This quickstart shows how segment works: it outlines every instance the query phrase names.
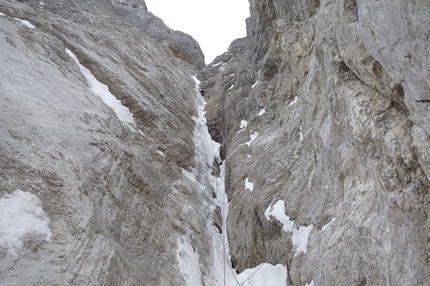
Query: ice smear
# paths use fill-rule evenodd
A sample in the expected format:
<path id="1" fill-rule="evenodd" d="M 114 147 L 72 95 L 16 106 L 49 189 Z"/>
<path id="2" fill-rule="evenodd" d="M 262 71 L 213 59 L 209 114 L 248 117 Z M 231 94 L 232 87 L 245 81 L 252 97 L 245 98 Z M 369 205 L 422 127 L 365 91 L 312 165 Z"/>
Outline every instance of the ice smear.
<path id="1" fill-rule="evenodd" d="M 261 111 L 260 109 L 260 112 L 256 115 L 260 116 L 264 114 L 265 112 L 266 114 L 266 111 L 264 107 Z"/>
<path id="2" fill-rule="evenodd" d="M 297 247 L 295 256 L 300 253 L 306 253 L 307 251 L 308 237 L 313 228 L 313 224 L 306 227 L 301 227 L 297 229 L 293 220 L 292 222 L 289 217 L 286 213 L 284 201 L 280 200 L 274 205 L 269 205 L 265 212 L 266 219 L 270 221 L 271 217 L 273 217 L 283 224 L 283 230 L 286 232 L 293 232 L 292 238 L 293 246 Z"/>
<path id="3" fill-rule="evenodd" d="M 250 146 L 250 145 L 258 136 L 258 132 L 254 131 L 255 132 L 251 135 L 250 136 L 250 141 L 247 142 L 241 145 L 245 145 L 245 144 L 249 146 Z"/>
<path id="4" fill-rule="evenodd" d="M 295 101 L 293 101 L 289 104 L 287 105 L 290 106 L 294 105 L 297 101 L 297 95 L 294 100 Z"/>
<path id="5" fill-rule="evenodd" d="M 252 192 L 254 188 L 254 184 L 253 183 L 249 181 L 248 177 L 247 177 L 244 182 L 245 182 L 245 189 L 248 189 Z"/>
<path id="6" fill-rule="evenodd" d="M 22 238 L 31 233 L 35 233 L 44 235 L 46 241 L 50 241 L 52 234 L 49 227 L 50 219 L 42 208 L 42 204 L 39 198 L 31 193 L 17 189 L 11 194 L 6 194 L 0 198 L 0 246 L 15 254 L 15 251 L 22 247 Z"/>
<path id="7" fill-rule="evenodd" d="M 91 91 L 102 99 L 104 103 L 113 109 L 117 116 L 122 122 L 133 130 L 135 129 L 131 125 L 136 126 L 133 116 L 130 112 L 128 108 L 122 105 L 121 101 L 118 100 L 114 95 L 110 93 L 108 86 L 98 81 L 92 73 L 85 66 L 81 65 L 77 57 L 70 50 L 66 48 L 67 53 L 76 63 L 87 80 Z"/>
<path id="8" fill-rule="evenodd" d="M 32 29 L 37 28 L 29 22 L 30 21 L 19 19 L 20 18 L 15 18 L 13 19 L 21 22 L 23 23 L 21 24 L 23 24 L 27 27 Z"/>

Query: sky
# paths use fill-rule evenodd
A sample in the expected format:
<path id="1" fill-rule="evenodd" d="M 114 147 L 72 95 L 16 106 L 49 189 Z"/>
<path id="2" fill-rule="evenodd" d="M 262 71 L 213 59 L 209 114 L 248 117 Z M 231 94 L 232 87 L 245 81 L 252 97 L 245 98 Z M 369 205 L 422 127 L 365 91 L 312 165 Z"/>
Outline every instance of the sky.
<path id="1" fill-rule="evenodd" d="M 246 36 L 246 28 L 245 19 L 249 17 L 249 0 L 150 0 L 145 0 L 148 10 L 163 20 L 166 25 L 175 30 L 179 30 L 192 36 L 199 44 L 205 56 L 205 61 L 208 65 L 216 56 L 220 55 L 226 51 L 233 40 Z"/>

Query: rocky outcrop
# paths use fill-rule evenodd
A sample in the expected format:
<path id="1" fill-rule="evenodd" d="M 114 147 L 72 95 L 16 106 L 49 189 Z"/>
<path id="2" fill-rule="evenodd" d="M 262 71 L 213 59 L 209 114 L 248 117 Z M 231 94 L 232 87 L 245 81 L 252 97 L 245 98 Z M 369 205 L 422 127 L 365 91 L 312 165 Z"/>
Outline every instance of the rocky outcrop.
<path id="1" fill-rule="evenodd" d="M 423 1 L 370 1 L 364 0 L 300 1 L 254 0 L 250 2 L 251 18 L 247 20 L 248 36 L 232 43 L 228 51 L 199 73 L 208 103 L 208 123 L 212 136 L 221 142 L 226 163 L 226 191 L 229 197 L 228 233 L 233 263 L 239 271 L 267 262 L 288 265 L 290 285 L 302 285 L 314 281 L 315 285 L 426 285 L 429 281 L 430 238 L 429 202 L 429 139 L 427 100 L 428 91 L 428 48 L 427 29 L 429 6 Z M 283 201 L 286 213 L 297 228 L 312 226 L 305 251 L 297 252 L 297 242 L 292 240 L 295 231 L 283 231 L 281 222 L 267 214 L 279 200 Z"/>
<path id="2" fill-rule="evenodd" d="M 178 241 L 190 240 L 194 249 L 208 250 L 196 264 L 210 276 L 211 253 L 209 244 L 212 238 L 204 231 L 214 210 L 206 207 L 212 198 L 212 191 L 198 192 L 188 174 L 196 168 L 194 136 L 195 121 L 200 103 L 192 76 L 204 60 L 198 45 L 187 35 L 172 32 L 158 19 L 143 9 L 104 1 L 1 1 L 0 6 L 0 130 L 0 201 L 2 206 L 12 205 L 16 206 L 0 210 L 0 285 L 186 285 L 178 263 Z M 79 60 L 133 115 L 134 123 L 127 124 L 100 98 L 91 91 L 84 75 L 65 49 L 70 50 Z M 180 56 L 169 47 L 169 41 L 174 43 Z M 36 225 L 20 225 L 33 220 Z M 198 207 L 207 201 L 205 211 Z M 160 27 L 159 39 L 153 36 Z"/>

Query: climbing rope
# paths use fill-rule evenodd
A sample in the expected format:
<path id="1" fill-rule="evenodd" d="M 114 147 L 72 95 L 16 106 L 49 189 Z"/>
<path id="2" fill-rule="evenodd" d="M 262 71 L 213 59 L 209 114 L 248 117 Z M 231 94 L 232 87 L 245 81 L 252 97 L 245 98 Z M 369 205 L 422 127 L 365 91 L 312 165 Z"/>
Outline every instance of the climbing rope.
<path id="1" fill-rule="evenodd" d="M 225 242 L 226 242 L 226 226 L 224 232 L 224 221 L 225 223 L 227 218 L 225 217 L 226 209 L 225 211 L 226 203 L 226 194 L 224 189 L 222 204 L 222 225 L 221 229 L 222 233 L 222 238 L 223 254 L 224 252 L 223 259 L 223 278 L 224 286 L 226 286 L 226 266 L 227 262 L 226 259 L 228 259 L 228 265 L 231 272 L 238 286 L 241 286 L 252 278 L 264 264 L 261 264 L 257 267 L 254 270 L 248 278 L 241 283 L 238 282 L 237 276 L 229 260 L 228 254 L 227 254 Z M 218 180 L 219 179 L 215 178 L 215 192 L 218 196 L 219 185 L 218 184 Z M 213 145 L 213 141 L 212 139 L 210 140 L 212 149 L 215 150 L 214 146 Z"/>

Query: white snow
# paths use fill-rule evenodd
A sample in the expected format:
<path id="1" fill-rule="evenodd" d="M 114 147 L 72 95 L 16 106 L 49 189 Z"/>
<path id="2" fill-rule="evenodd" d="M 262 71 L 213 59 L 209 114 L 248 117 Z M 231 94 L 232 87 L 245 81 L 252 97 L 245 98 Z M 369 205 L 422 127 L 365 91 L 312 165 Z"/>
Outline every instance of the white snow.
<path id="1" fill-rule="evenodd" d="M 264 263 L 252 269 L 247 269 L 237 276 L 238 283 L 243 286 L 287 286 L 287 274 L 288 276 L 287 268 L 283 265 L 277 264 L 279 265 L 274 266 L 270 264 Z M 233 284 L 229 284 L 229 286 L 237 285 L 237 281 Z"/>
<path id="2" fill-rule="evenodd" d="M 22 247 L 22 240 L 27 234 L 34 233 L 44 235 L 46 241 L 50 241 L 52 234 L 49 227 L 50 219 L 42 208 L 42 204 L 38 197 L 29 192 L 25 192 L 18 189 L 11 194 L 3 195 L 0 199 L 0 246 L 15 254 L 15 251 Z"/>
<path id="3" fill-rule="evenodd" d="M 299 142 L 303 141 L 303 135 L 302 128 L 301 124 L 299 128 L 300 130 L 300 138 Z"/>
<path id="4" fill-rule="evenodd" d="M 257 81 L 253 84 L 251 88 L 254 89 L 255 87 L 258 83 L 260 78 L 260 74 L 261 70 L 259 70 L 258 73 L 258 77 Z"/>
<path id="5" fill-rule="evenodd" d="M 194 169 L 192 173 L 183 170 L 184 175 L 195 183 L 199 193 L 206 193 L 212 198 L 212 194 L 207 192 L 211 188 L 216 192 L 216 198 L 212 199 L 214 205 L 220 207 L 222 215 L 222 235 L 213 225 L 213 221 L 208 218 L 206 228 L 208 238 L 209 251 L 205 251 L 204 255 L 213 258 L 213 266 L 206 270 L 204 276 L 201 272 L 199 264 L 199 258 L 201 254 L 194 250 L 191 243 L 192 235 L 189 233 L 183 236 L 178 239 L 177 258 L 179 267 L 187 285 L 214 285 L 219 286 L 223 285 L 236 286 L 240 283 L 247 286 L 286 286 L 287 276 L 287 270 L 284 266 L 280 265 L 273 266 L 269 264 L 263 264 L 255 268 L 246 270 L 237 276 L 235 269 L 231 269 L 226 223 L 228 212 L 228 200 L 225 191 L 225 167 L 221 160 L 219 153 L 220 149 L 220 145 L 212 140 L 207 129 L 204 107 L 206 104 L 203 97 L 197 91 L 199 82 L 197 78 L 193 77 L 196 83 L 196 94 L 201 101 L 201 106 L 199 106 L 199 118 L 193 118 L 196 122 L 196 127 L 194 135 L 194 141 L 196 148 L 196 157 L 199 161 Z M 220 177 L 216 178 L 211 175 L 211 165 L 214 159 L 221 163 L 220 168 Z M 203 201 L 203 209 L 209 209 L 215 207 Z M 208 186 L 208 181 L 211 186 Z"/>
<path id="6" fill-rule="evenodd" d="M 15 18 L 13 19 L 21 22 L 23 23 L 21 24 L 23 24 L 27 27 L 32 29 L 37 28 L 29 22 L 30 21 L 19 19 L 20 18 Z"/>
<path id="7" fill-rule="evenodd" d="M 230 76 L 230 77 L 235 75 L 235 73 L 232 73 Z"/>
<path id="8" fill-rule="evenodd" d="M 178 238 L 178 244 L 177 255 L 178 265 L 186 283 L 186 285 L 202 285 L 202 273 L 200 269 L 199 262 L 199 254 L 192 249 L 194 248 L 190 245 L 189 241 L 183 238 Z"/>
<path id="9" fill-rule="evenodd" d="M 249 122 L 245 120 L 241 120 L 240 124 L 240 128 L 243 129 L 247 127 L 248 123 Z"/>
<path id="10" fill-rule="evenodd" d="M 297 101 L 297 95 L 294 100 L 295 101 L 293 101 L 289 104 L 287 105 L 290 106 L 294 105 Z"/>
<path id="11" fill-rule="evenodd" d="M 266 111 L 264 107 L 263 109 L 261 109 L 259 113 L 256 115 L 260 116 L 264 114 L 265 112 L 266 114 Z"/>
<path id="12" fill-rule="evenodd" d="M 249 181 L 248 177 L 247 177 L 244 182 L 245 182 L 245 189 L 248 189 L 252 192 L 254 188 L 254 184 L 253 183 Z"/>
<path id="13" fill-rule="evenodd" d="M 0 12 L 0 16 L 4 16 L 6 15 Z"/>
<path id="14" fill-rule="evenodd" d="M 108 86 L 98 81 L 92 73 L 85 66 L 81 65 L 77 57 L 70 50 L 66 48 L 66 51 L 70 57 L 74 60 L 87 80 L 91 91 L 96 95 L 100 97 L 107 106 L 111 107 L 118 117 L 122 122 L 133 130 L 132 125 L 136 126 L 133 116 L 130 112 L 128 108 L 122 105 L 121 101 L 118 100 L 114 95 L 110 93 Z"/>
<path id="15" fill-rule="evenodd" d="M 314 286 L 314 281 L 313 280 L 309 283 L 311 284 L 305 284 L 305 286 Z"/>
<path id="16" fill-rule="evenodd" d="M 253 131 L 255 132 L 251 135 L 250 136 L 250 141 L 247 142 L 241 145 L 247 144 L 246 145 L 250 146 L 250 144 L 258 137 L 258 133 L 257 131 Z"/>
<path id="17" fill-rule="evenodd" d="M 336 220 L 336 219 L 334 216 L 329 223 L 323 226 L 321 230 L 324 231 L 328 229 Z"/>
<path id="18" fill-rule="evenodd" d="M 297 247 L 295 256 L 300 253 L 306 253 L 307 249 L 308 237 L 313 228 L 313 224 L 306 227 L 301 227 L 297 228 L 294 222 L 290 220 L 289 216 L 286 213 L 284 201 L 279 200 L 276 204 L 272 206 L 272 204 L 266 209 L 265 214 L 267 220 L 270 221 L 271 217 L 273 217 L 283 224 L 283 230 L 286 232 L 293 232 L 292 238 L 293 246 Z"/>
<path id="19" fill-rule="evenodd" d="M 231 90 L 231 89 L 235 88 L 235 85 L 233 83 L 232 85 L 227 91 Z"/>
<path id="20" fill-rule="evenodd" d="M 211 67 L 215 67 L 220 65 L 224 63 L 223 62 L 219 62 L 215 64 Z"/>

